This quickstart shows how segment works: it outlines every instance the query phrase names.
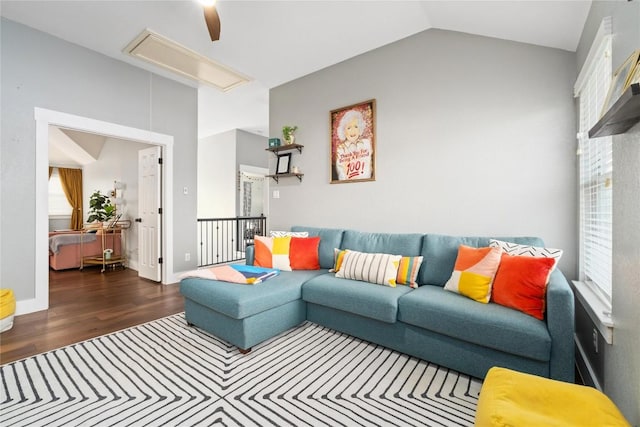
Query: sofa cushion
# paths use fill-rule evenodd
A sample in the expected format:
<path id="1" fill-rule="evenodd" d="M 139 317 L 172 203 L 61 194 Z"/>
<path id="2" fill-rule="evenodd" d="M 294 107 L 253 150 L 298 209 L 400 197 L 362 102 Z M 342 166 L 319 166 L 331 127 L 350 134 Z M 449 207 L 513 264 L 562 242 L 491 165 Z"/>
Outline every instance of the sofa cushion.
<path id="1" fill-rule="evenodd" d="M 308 232 L 309 237 L 318 236 L 321 238 L 319 248 L 318 248 L 320 267 L 323 269 L 329 269 L 333 268 L 334 262 L 334 248 L 339 248 L 342 241 L 344 230 L 338 229 L 319 228 L 299 226 L 290 227 L 292 232 Z"/>
<path id="2" fill-rule="evenodd" d="M 303 285 L 302 297 L 305 301 L 333 308 L 389 323 L 396 323 L 398 308 L 398 300 L 401 296 L 413 291 L 411 288 L 403 286 L 393 288 L 385 286 L 377 286 L 369 283 L 353 280 L 336 278 L 332 273 L 311 279 Z"/>
<path id="3" fill-rule="evenodd" d="M 198 279 L 194 278 L 184 279 L 180 282 L 180 291 L 184 296 L 218 312 L 235 319 L 242 319 L 301 298 L 301 291 L 302 283 L 315 276 L 325 274 L 327 270 L 300 270 L 296 271 L 285 272 L 262 283 L 250 286 L 204 279 Z"/>
<path id="4" fill-rule="evenodd" d="M 438 286 L 425 285 L 400 298 L 398 320 L 419 327 L 482 346 L 541 361 L 550 360 L 551 339 L 545 323 L 521 312 L 504 307 L 494 303 L 481 304 L 458 294 L 449 292 Z"/>
<path id="5" fill-rule="evenodd" d="M 459 246 L 464 245 L 474 247 L 484 247 L 489 246 L 489 242 L 492 237 L 470 237 L 429 234 L 423 237 L 421 255 L 425 257 L 419 275 L 419 285 L 426 284 L 442 286 L 447 282 L 453 272 Z M 541 246 L 545 246 L 540 238 L 533 237 L 495 237 L 495 239 L 524 245 Z"/>
<path id="6" fill-rule="evenodd" d="M 370 253 L 383 253 L 395 255 L 410 256 L 420 256 L 423 234 L 402 234 L 372 233 L 349 230 L 345 230 L 340 248 Z"/>

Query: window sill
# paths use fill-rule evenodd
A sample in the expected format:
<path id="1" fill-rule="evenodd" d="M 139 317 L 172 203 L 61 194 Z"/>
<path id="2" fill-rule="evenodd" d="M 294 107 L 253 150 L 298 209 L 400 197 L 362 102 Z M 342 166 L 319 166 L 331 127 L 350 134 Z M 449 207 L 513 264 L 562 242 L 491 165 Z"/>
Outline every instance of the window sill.
<path id="1" fill-rule="evenodd" d="M 591 319 L 594 323 L 605 340 L 609 344 L 613 344 L 613 332 L 614 326 L 611 314 L 611 304 L 605 301 L 588 285 L 580 281 L 572 281 L 573 286 L 578 300 L 583 306 Z"/>

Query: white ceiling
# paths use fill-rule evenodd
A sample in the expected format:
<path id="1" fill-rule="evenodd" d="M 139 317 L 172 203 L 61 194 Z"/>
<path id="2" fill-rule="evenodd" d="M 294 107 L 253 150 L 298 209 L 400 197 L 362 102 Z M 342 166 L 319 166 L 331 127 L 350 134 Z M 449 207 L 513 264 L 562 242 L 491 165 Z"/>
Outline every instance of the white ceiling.
<path id="1" fill-rule="evenodd" d="M 200 138 L 237 128 L 268 136 L 268 93 L 269 89 L 360 54 L 430 28 L 446 29 L 551 47 L 575 52 L 591 4 L 591 0 L 499 1 L 411 1 L 389 0 L 332 1 L 220 0 L 217 6 L 221 21 L 221 40 L 212 44 L 209 38 L 201 6 L 194 0 L 166 1 L 29 1 L 0 0 L 0 15 L 120 60 L 196 87 L 196 83 L 189 81 L 122 53 L 122 49 L 146 28 L 162 35 L 251 77 L 253 82 L 224 93 L 206 86 L 199 86 L 199 108 L 198 133 Z"/>

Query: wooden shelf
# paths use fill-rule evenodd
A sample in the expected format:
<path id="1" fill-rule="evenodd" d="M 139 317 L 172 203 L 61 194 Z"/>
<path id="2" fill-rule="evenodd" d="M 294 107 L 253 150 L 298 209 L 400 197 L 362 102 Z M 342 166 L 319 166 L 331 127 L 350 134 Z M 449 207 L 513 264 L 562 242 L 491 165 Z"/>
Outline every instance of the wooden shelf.
<path id="1" fill-rule="evenodd" d="M 266 148 L 266 151 L 268 151 L 272 152 L 277 155 L 277 153 L 284 151 L 298 150 L 301 155 L 302 153 L 302 149 L 305 145 L 295 144 L 287 144 L 289 145 L 285 145 L 270 147 Z"/>
<path id="2" fill-rule="evenodd" d="M 589 138 L 594 138 L 620 134 L 625 132 L 640 121 L 640 83 L 635 83 L 625 90 L 625 91 L 615 103 L 589 131 Z"/>
<path id="3" fill-rule="evenodd" d="M 84 242 L 83 237 L 89 230 L 86 229 L 81 231 L 81 241 L 80 247 L 81 259 L 80 270 L 83 270 L 84 266 L 91 265 L 98 265 L 102 266 L 101 272 L 105 272 L 108 266 L 114 266 L 119 265 L 126 269 L 126 255 L 124 240 L 124 230 L 130 227 L 130 221 L 126 220 L 119 222 L 113 227 L 100 227 L 95 230 L 100 232 L 102 255 L 98 255 L 84 256 Z M 108 236 L 111 240 L 111 247 L 115 247 L 114 243 L 116 238 L 120 240 L 121 245 L 120 249 L 121 255 L 113 255 L 109 258 L 104 257 L 104 251 L 107 247 L 107 240 Z"/>
<path id="4" fill-rule="evenodd" d="M 276 182 L 277 183 L 278 183 L 280 178 L 297 177 L 301 183 L 302 181 L 302 177 L 305 175 L 301 173 L 282 173 L 284 174 L 267 175 L 267 177 L 273 178 Z"/>

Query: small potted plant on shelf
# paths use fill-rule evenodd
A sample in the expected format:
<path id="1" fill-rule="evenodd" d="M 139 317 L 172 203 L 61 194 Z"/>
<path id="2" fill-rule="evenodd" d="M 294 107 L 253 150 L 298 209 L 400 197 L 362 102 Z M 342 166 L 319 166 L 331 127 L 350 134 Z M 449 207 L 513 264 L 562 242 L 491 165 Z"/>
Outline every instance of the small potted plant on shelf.
<path id="1" fill-rule="evenodd" d="M 283 137 L 285 141 L 286 144 L 289 145 L 293 144 L 295 140 L 295 133 L 298 128 L 297 126 L 293 126 L 285 125 L 287 126 L 283 126 L 282 131 Z"/>
<path id="2" fill-rule="evenodd" d="M 114 217 L 116 208 L 111 202 L 110 198 L 97 190 L 90 196 L 89 205 L 89 210 L 88 223 L 102 223 L 109 220 Z"/>

